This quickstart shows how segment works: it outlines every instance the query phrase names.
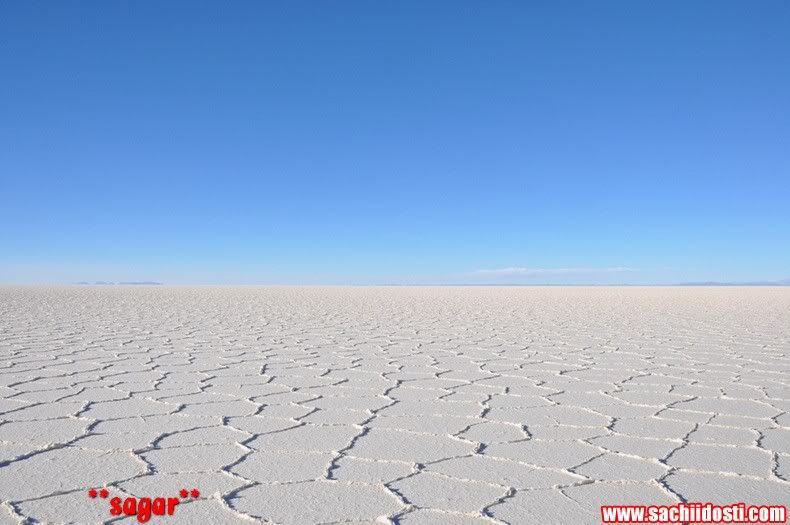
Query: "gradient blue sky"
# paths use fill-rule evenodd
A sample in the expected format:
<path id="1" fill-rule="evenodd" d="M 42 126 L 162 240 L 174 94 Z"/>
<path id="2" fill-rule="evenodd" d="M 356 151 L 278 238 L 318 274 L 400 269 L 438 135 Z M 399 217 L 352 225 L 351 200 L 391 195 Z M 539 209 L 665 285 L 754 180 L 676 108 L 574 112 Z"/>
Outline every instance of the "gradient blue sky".
<path id="1" fill-rule="evenodd" d="M 758 280 L 790 277 L 790 1 L 684 2 L 289 2 L 17 1 L 0 3 L 0 282 L 70 282 L 82 280 L 155 280 L 176 283 L 481 283 L 666 283 L 694 280 Z"/>

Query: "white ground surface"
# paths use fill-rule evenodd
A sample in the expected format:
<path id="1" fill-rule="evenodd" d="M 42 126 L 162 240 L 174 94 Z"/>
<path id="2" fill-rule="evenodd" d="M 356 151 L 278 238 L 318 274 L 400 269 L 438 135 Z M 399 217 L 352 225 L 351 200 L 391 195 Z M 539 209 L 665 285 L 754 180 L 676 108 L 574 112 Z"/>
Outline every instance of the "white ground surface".
<path id="1" fill-rule="evenodd" d="M 537 288 L 87 287 L 51 288 L 0 287 L 0 523 L 19 521 L 95 523 L 110 519 L 106 500 L 87 498 L 88 488 L 108 486 L 112 495 L 174 496 L 180 487 L 199 488 L 202 497 L 179 505 L 173 517 L 153 518 L 151 523 L 239 523 L 259 521 L 300 524 L 344 522 L 451 523 L 599 523 L 599 504 L 668 503 L 682 499 L 718 502 L 789 503 L 790 483 L 790 288 Z"/>

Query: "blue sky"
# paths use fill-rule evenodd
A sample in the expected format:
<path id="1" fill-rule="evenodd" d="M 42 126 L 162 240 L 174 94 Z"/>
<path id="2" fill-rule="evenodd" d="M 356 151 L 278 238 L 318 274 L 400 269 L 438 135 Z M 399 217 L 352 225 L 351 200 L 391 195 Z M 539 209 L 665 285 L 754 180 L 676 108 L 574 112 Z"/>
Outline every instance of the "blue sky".
<path id="1" fill-rule="evenodd" d="M 155 280 L 173 283 L 668 283 L 695 280 L 758 280 L 790 276 L 790 2 L 552 2 L 31 2 L 0 3 L 0 221 L 0 282 L 72 282 L 82 280 Z"/>

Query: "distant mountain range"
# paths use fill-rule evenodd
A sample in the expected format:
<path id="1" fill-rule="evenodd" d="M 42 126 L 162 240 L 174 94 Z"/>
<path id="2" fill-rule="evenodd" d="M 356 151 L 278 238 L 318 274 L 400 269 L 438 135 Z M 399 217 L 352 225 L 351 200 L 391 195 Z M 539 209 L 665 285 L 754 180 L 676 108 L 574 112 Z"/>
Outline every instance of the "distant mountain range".
<path id="1" fill-rule="evenodd" d="M 675 284 L 669 286 L 708 286 L 712 287 L 717 286 L 790 286 L 790 278 L 772 281 L 757 281 L 735 282 L 704 281 L 694 282 L 684 282 Z M 79 285 L 163 285 L 163 282 L 149 281 L 128 281 L 122 282 L 98 281 L 91 282 L 85 281 L 75 283 Z M 461 286 L 565 286 L 569 285 L 555 284 L 506 284 L 498 283 L 496 284 L 461 284 Z M 603 286 L 651 286 L 648 284 L 627 285 L 621 284 L 611 284 Z M 435 284 L 431 286 L 458 286 L 458 284 Z M 384 284 L 384 286 L 410 286 L 412 285 L 390 284 Z M 576 285 L 577 286 L 592 286 L 591 284 L 585 285 Z"/>
<path id="2" fill-rule="evenodd" d="M 92 284 L 97 285 L 116 285 L 114 284 L 123 285 L 161 285 L 164 283 L 152 281 L 140 281 L 118 282 L 119 283 L 104 281 L 96 281 L 92 283 L 85 281 L 81 281 L 76 284 L 84 285 L 88 285 Z"/>
<path id="3" fill-rule="evenodd" d="M 712 281 L 679 283 L 682 286 L 790 286 L 790 278 L 773 281 L 763 281 L 741 282 L 720 282 Z"/>

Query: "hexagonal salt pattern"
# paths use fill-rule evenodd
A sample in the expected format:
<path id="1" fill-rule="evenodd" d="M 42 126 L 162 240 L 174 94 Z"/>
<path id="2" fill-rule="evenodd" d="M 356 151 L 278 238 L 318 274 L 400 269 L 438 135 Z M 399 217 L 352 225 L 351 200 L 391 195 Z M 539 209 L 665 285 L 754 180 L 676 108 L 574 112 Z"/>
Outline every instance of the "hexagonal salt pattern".
<path id="1" fill-rule="evenodd" d="M 670 503 L 677 500 L 780 502 L 790 491 L 790 289 L 750 288 L 208 287 L 2 287 L 0 297 L 0 522 L 95 523 L 111 520 L 105 503 L 88 499 L 86 489 L 107 485 L 115 495 L 175 495 L 182 486 L 200 487 L 201 497 L 181 504 L 167 523 L 424 523 L 428 524 L 599 523 L 598 505 L 609 503 Z M 135 519 L 122 516 L 113 522 L 132 523 Z"/>

